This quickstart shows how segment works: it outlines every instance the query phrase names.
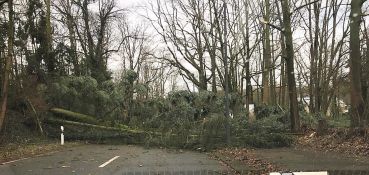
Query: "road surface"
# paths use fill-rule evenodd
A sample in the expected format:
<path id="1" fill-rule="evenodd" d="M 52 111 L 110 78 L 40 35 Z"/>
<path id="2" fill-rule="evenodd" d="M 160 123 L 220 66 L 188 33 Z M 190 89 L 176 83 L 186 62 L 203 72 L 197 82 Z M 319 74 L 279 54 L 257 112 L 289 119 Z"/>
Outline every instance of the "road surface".
<path id="1" fill-rule="evenodd" d="M 194 152 L 162 149 L 147 149 L 135 146 L 119 145 L 85 145 L 67 149 L 60 152 L 48 154 L 37 157 L 27 159 L 5 164 L 0 166 L 0 175 L 68 175 L 72 174 L 85 175 L 119 175 L 170 174 L 207 174 L 220 174 L 216 172 L 224 172 L 228 169 L 218 161 L 210 158 L 206 154 Z"/>
<path id="2" fill-rule="evenodd" d="M 203 153 L 165 149 L 147 149 L 138 146 L 120 145 L 84 145 L 71 148 L 67 148 L 63 151 L 17 161 L 0 165 L 0 175 L 150 175 L 169 175 L 173 174 L 194 175 L 223 174 L 219 172 L 229 172 L 229 169 L 222 163 L 209 157 L 207 154 Z M 349 158 L 339 154 L 297 150 L 289 148 L 281 148 L 279 149 L 258 149 L 254 150 L 255 155 L 259 158 L 273 163 L 285 169 L 302 171 L 320 170 L 324 171 L 339 170 L 338 173 L 344 170 L 352 172 L 347 174 L 351 174 L 355 170 L 356 174 L 361 174 L 369 172 L 369 158 Z M 251 171 L 257 171 L 257 169 L 229 157 L 223 161 L 234 169 L 242 174 L 247 174 Z"/>
<path id="3" fill-rule="evenodd" d="M 309 150 L 299 150 L 291 148 L 276 148 L 274 149 L 257 149 L 253 152 L 260 158 L 263 159 L 290 170 L 302 170 L 306 171 L 313 170 L 326 170 L 349 171 L 365 171 L 367 175 L 369 171 L 369 157 L 349 157 L 342 154 L 333 153 L 329 152 L 313 151 Z"/>

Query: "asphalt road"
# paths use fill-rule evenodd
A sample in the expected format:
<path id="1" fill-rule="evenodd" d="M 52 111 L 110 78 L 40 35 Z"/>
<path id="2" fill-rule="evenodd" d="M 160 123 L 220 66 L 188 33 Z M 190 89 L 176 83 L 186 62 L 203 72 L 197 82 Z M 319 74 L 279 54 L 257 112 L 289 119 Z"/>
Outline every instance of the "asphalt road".
<path id="1" fill-rule="evenodd" d="M 316 151 L 306 150 L 298 150 L 290 148 L 276 148 L 274 149 L 257 149 L 253 152 L 259 157 L 263 159 L 290 170 L 308 171 L 317 170 L 342 171 L 365 171 L 367 175 L 369 171 L 369 157 L 350 157 L 340 154 L 329 152 Z M 352 174 L 351 172 L 347 174 Z"/>
<path id="2" fill-rule="evenodd" d="M 224 172 L 228 169 L 218 161 L 210 158 L 206 154 L 194 152 L 162 149 L 147 149 L 135 146 L 116 145 L 112 146 L 106 145 L 85 145 L 68 149 L 60 152 L 48 154 L 37 157 L 21 160 L 3 165 L 0 165 L 0 175 L 67 175 L 71 174 L 86 175 L 140 175 L 149 174 L 153 175 L 166 174 L 220 174 L 217 172 Z"/>

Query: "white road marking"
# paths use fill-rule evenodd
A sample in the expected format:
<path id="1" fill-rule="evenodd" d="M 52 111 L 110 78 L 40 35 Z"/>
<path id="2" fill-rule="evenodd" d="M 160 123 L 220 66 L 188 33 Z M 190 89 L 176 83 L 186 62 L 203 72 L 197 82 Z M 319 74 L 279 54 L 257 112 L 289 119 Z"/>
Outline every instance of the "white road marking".
<path id="1" fill-rule="evenodd" d="M 0 164 L 3 165 L 4 165 L 16 162 L 23 160 L 30 159 L 28 158 L 23 158 L 15 160 L 14 160 L 2 163 Z"/>
<path id="2" fill-rule="evenodd" d="M 98 167 L 100 168 L 104 167 L 116 159 L 120 157 L 121 156 L 116 156 L 114 157 L 103 164 Z"/>
<path id="3" fill-rule="evenodd" d="M 285 173 L 275 173 L 275 172 L 268 174 L 271 175 L 291 175 L 289 174 L 298 175 L 328 175 L 328 172 L 324 171 L 326 172 L 301 172 Z"/>
<path id="4" fill-rule="evenodd" d="M 0 165 L 4 165 L 20 161 L 25 160 L 32 158 L 39 157 L 47 155 L 50 155 L 61 151 L 52 151 L 54 152 L 44 153 L 46 154 L 41 154 L 29 157 L 21 158 L 19 159 L 6 162 L 0 163 Z"/>

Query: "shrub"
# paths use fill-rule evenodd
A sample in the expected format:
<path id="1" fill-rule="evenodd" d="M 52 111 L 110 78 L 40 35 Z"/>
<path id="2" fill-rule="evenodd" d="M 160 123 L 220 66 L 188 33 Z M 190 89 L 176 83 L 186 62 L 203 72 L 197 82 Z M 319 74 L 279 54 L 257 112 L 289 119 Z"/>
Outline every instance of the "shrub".
<path id="1" fill-rule="evenodd" d="M 262 133 L 255 133 L 251 134 L 245 135 L 238 139 L 238 142 L 236 142 L 237 146 L 250 146 L 258 148 L 268 148 L 285 147 L 290 146 L 293 142 L 293 141 L 292 137 L 285 134 L 279 133 L 268 133 L 270 134 Z"/>
<path id="2" fill-rule="evenodd" d="M 224 116 L 224 96 L 212 92 L 204 91 L 197 93 L 186 91 L 180 91 L 170 92 L 166 98 L 156 98 L 152 99 L 140 98 L 145 96 L 149 89 L 146 85 L 134 83 L 138 75 L 131 71 L 127 71 L 122 75 L 122 79 L 118 82 L 106 81 L 98 85 L 92 77 L 63 77 L 48 85 L 46 91 L 48 102 L 54 106 L 89 115 L 96 116 L 100 124 L 117 127 L 127 127 L 122 124 L 128 124 L 132 128 L 140 128 L 149 132 L 145 135 L 146 145 L 155 146 L 163 146 L 185 148 L 203 146 L 207 148 L 212 148 L 223 145 L 225 142 L 226 131 L 225 133 L 227 119 Z M 273 147 L 289 146 L 292 138 L 284 134 L 289 128 L 287 116 L 279 107 L 260 106 L 255 109 L 258 120 L 253 123 L 248 123 L 246 113 L 242 106 L 242 101 L 240 96 L 236 94 L 230 94 L 230 100 L 231 108 L 234 118 L 230 120 L 232 141 L 234 145 L 260 147 L 266 148 Z M 97 136 L 104 135 L 114 135 L 114 133 L 107 133 L 98 131 Z M 121 119 L 128 114 L 130 118 L 127 122 Z M 91 135 L 95 134 L 94 130 L 85 130 Z M 136 99 L 133 97 L 136 92 Z"/>
<path id="3" fill-rule="evenodd" d="M 209 115 L 209 117 L 205 118 L 203 122 L 202 123 L 201 138 L 201 142 L 206 148 L 216 147 L 217 143 L 224 143 L 224 142 L 226 135 L 225 128 L 226 130 L 226 119 L 223 115 L 214 113 Z"/>
<path id="4" fill-rule="evenodd" d="M 289 129 L 289 125 L 290 124 L 281 122 L 282 120 L 280 119 L 284 117 L 285 116 L 275 115 L 273 116 L 272 116 L 258 120 L 257 120 L 253 123 L 249 123 L 248 128 L 250 132 L 255 133 L 283 133 L 288 131 Z"/>
<path id="5" fill-rule="evenodd" d="M 277 115 L 282 114 L 280 115 L 284 114 L 283 110 L 278 106 L 273 106 L 261 105 L 257 105 L 259 106 L 255 106 L 254 112 L 255 110 L 256 119 L 260 119 L 268 117 L 271 115 Z"/>
<path id="6" fill-rule="evenodd" d="M 232 133 L 234 144 L 237 146 L 248 146 L 260 148 L 286 147 L 290 146 L 292 142 L 293 138 L 285 133 L 289 131 L 289 124 L 283 120 L 286 117 L 284 113 L 278 113 L 276 114 L 272 114 L 267 117 L 262 118 L 251 123 L 247 122 L 247 117 L 241 117 L 237 119 L 232 120 Z"/>
<path id="7" fill-rule="evenodd" d="M 304 111 L 300 111 L 300 118 L 302 126 L 304 126 L 308 128 L 313 128 L 317 126 L 318 122 L 318 118 L 315 116 Z"/>
<path id="8" fill-rule="evenodd" d="M 329 120 L 328 121 L 328 126 L 332 128 L 346 128 L 350 127 L 350 116 L 347 114 L 343 114 L 339 116 L 331 119 Z"/>

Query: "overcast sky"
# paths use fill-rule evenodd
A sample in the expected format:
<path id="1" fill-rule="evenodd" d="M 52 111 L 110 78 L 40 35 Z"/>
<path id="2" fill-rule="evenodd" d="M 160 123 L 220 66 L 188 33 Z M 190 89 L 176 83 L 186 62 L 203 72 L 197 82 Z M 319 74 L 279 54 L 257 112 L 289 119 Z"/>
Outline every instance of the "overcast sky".
<path id="1" fill-rule="evenodd" d="M 127 13 L 127 14 L 130 20 L 128 21 L 133 22 L 135 22 L 131 19 L 133 19 L 138 16 L 136 13 L 132 13 L 133 9 L 135 9 L 135 7 L 140 6 L 149 0 L 116 0 L 117 4 L 118 4 L 119 8 L 126 9 L 127 9 L 131 12 Z M 122 62 L 121 58 L 117 55 L 113 55 L 111 59 L 108 62 L 108 66 L 114 73 L 118 73 L 120 69 L 121 71 Z M 136 21 L 138 23 L 141 21 Z"/>
<path id="2" fill-rule="evenodd" d="M 149 3 L 147 2 L 154 1 L 155 3 L 155 0 L 116 0 L 117 4 L 118 4 L 119 8 L 126 9 L 128 10 L 127 15 L 129 24 L 131 25 L 135 25 L 144 23 L 144 18 L 139 15 L 141 15 L 145 14 L 145 11 L 143 11 L 143 7 Z M 296 47 L 306 42 L 305 33 L 306 31 L 300 28 L 297 28 L 294 32 L 293 34 L 294 38 L 294 42 L 296 45 Z M 120 69 L 121 71 L 122 65 L 122 58 L 116 55 L 111 58 L 108 65 L 110 69 L 114 72 L 119 72 Z M 305 51 L 307 50 L 301 49 L 301 51 L 299 57 L 306 58 L 309 56 L 309 53 Z M 340 28 L 336 31 L 338 35 L 342 35 L 343 31 L 343 27 L 341 23 L 340 25 L 336 27 Z M 150 25 L 148 25 L 146 29 L 150 31 Z M 151 34 L 151 32 L 148 32 L 148 34 Z M 190 68 L 191 70 L 191 66 L 187 66 Z M 155 35 L 154 31 L 152 34 Z M 182 81 L 180 84 L 183 85 Z M 342 13 L 345 11 L 341 12 Z"/>
<path id="3" fill-rule="evenodd" d="M 136 6 L 142 6 L 144 4 L 146 4 L 144 3 L 150 1 L 148 0 L 116 0 L 117 3 L 119 7 L 124 8 L 132 8 Z"/>
<path id="4" fill-rule="evenodd" d="M 146 15 L 146 13 L 143 7 L 149 2 L 153 0 L 116 0 L 118 7 L 123 9 L 127 9 L 129 11 L 125 14 L 127 15 L 129 24 L 133 26 L 134 25 L 138 25 L 144 23 L 145 23 L 145 19 L 140 15 Z M 108 67 L 115 75 L 119 75 L 121 72 L 123 64 L 122 57 L 117 54 L 113 54 L 111 58 L 108 61 Z M 185 83 L 180 77 L 177 81 L 177 86 L 178 90 L 182 90 L 187 89 L 187 87 Z M 151 35 L 149 34 L 155 35 L 154 30 L 150 30 L 150 26 L 148 23 L 146 30 L 147 34 Z M 169 83 L 165 86 L 168 87 L 168 92 L 169 90 Z M 191 87 L 193 87 L 193 85 L 189 82 L 188 82 Z"/>

